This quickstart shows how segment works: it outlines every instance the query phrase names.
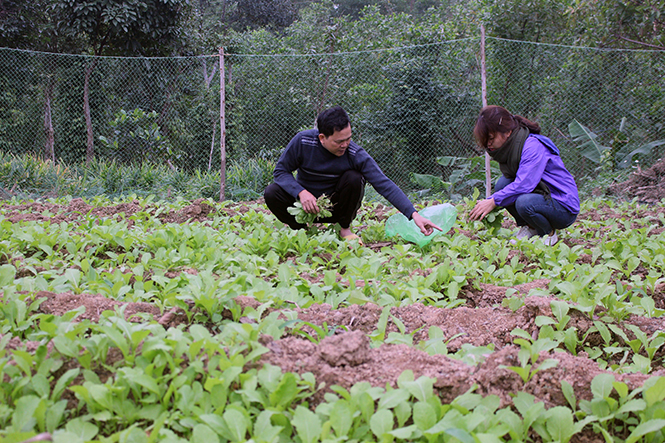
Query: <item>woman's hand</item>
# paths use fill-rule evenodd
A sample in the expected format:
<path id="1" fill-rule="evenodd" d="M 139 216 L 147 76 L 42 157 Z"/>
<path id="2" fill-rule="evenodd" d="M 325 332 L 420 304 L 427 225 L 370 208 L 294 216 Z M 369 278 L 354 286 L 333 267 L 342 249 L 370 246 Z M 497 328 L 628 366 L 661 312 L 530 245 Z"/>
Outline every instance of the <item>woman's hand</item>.
<path id="1" fill-rule="evenodd" d="M 498 206 L 496 204 L 493 198 L 489 198 L 482 200 L 478 201 L 473 209 L 470 213 L 469 218 L 472 220 L 482 220 L 486 216 L 494 209 Z"/>

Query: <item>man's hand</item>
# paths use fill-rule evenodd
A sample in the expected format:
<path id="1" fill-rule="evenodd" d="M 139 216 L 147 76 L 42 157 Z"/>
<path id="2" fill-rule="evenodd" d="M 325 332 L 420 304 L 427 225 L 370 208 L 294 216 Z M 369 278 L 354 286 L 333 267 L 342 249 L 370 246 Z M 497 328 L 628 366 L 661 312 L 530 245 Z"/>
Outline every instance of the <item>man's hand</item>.
<path id="1" fill-rule="evenodd" d="M 443 230 L 428 219 L 422 216 L 417 212 L 412 213 L 412 219 L 419 228 L 424 235 L 428 236 L 432 234 L 434 229 L 441 231 Z"/>
<path id="2" fill-rule="evenodd" d="M 318 208 L 317 204 L 317 200 L 308 190 L 304 190 L 297 194 L 303 209 L 307 213 L 313 213 L 315 214 L 320 212 L 319 206 Z"/>
<path id="3" fill-rule="evenodd" d="M 473 209 L 470 213 L 469 218 L 472 220 L 481 220 L 491 212 L 497 206 L 493 198 L 490 198 L 478 201 Z"/>

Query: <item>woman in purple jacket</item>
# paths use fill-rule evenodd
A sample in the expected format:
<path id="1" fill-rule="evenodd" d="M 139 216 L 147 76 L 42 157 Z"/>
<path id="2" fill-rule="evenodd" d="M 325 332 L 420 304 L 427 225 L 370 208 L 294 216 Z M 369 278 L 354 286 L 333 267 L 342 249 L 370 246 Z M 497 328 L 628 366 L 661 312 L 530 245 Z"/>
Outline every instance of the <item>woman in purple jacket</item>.
<path id="1" fill-rule="evenodd" d="M 519 229 L 515 237 L 519 240 L 539 235 L 545 245 L 552 246 L 559 240 L 555 230 L 568 227 L 575 221 L 580 210 L 578 191 L 574 179 L 564 165 L 558 149 L 550 139 L 540 134 L 540 125 L 518 115 L 513 115 L 501 106 L 488 106 L 483 108 L 477 120 L 474 130 L 474 136 L 477 142 L 499 164 L 502 175 L 495 184 L 495 192 L 488 198 L 478 202 L 470 214 L 471 220 L 481 220 L 496 207 L 505 207 L 514 218 Z"/>

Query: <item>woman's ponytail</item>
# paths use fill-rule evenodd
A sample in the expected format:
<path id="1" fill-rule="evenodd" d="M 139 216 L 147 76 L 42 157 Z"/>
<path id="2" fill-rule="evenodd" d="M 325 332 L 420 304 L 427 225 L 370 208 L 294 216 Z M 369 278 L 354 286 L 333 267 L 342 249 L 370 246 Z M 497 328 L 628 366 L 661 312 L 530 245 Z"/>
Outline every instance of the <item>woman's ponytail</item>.
<path id="1" fill-rule="evenodd" d="M 540 134 L 541 130 L 541 128 L 539 124 L 535 122 L 533 122 L 526 118 L 522 116 L 518 115 L 514 115 L 513 118 L 520 124 L 528 128 L 530 133 L 536 134 Z"/>

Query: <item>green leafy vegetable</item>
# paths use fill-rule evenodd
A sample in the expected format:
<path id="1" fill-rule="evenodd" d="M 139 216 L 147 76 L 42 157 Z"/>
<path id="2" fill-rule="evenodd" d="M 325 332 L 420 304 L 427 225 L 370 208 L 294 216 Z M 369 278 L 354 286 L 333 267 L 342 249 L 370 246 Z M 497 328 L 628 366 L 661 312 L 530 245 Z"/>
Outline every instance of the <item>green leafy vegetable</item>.
<path id="1" fill-rule="evenodd" d="M 331 211 L 332 207 L 332 204 L 327 196 L 324 194 L 317 198 L 317 205 L 319 209 L 319 213 L 309 213 L 305 212 L 300 202 L 296 201 L 292 207 L 287 208 L 288 212 L 293 215 L 298 223 L 306 224 L 308 225 L 315 222 L 316 219 L 328 217 L 332 215 Z"/>
<path id="2" fill-rule="evenodd" d="M 501 228 L 504 216 L 503 213 L 503 208 L 497 206 L 488 214 L 480 221 L 485 228 L 492 234 L 496 232 Z M 471 211 L 476 204 L 480 193 L 479 188 L 475 188 L 472 195 L 471 199 L 466 199 L 466 203 L 469 211 Z"/>
<path id="3" fill-rule="evenodd" d="M 485 217 L 481 220 L 487 229 L 491 232 L 496 232 L 501 228 L 504 216 L 503 215 L 502 208 L 498 207 L 493 210 Z"/>

